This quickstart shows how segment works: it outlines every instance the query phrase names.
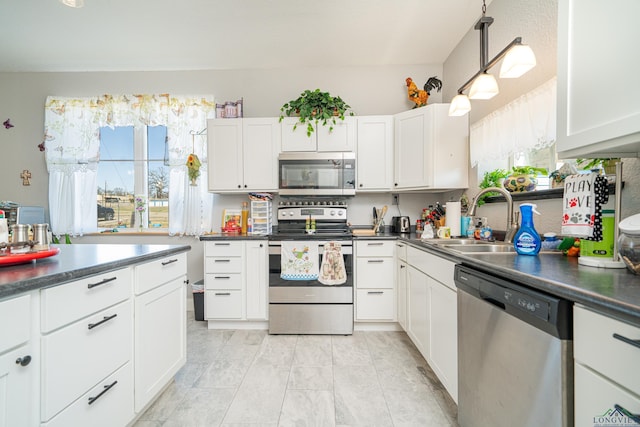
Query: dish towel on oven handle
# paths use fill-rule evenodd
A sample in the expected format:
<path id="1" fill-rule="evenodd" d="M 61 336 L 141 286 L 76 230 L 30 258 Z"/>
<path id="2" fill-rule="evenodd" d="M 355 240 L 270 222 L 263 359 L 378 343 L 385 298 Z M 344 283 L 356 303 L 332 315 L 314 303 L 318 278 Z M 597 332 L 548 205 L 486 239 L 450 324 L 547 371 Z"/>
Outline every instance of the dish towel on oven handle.
<path id="1" fill-rule="evenodd" d="M 342 246 L 339 242 L 331 241 L 326 243 L 325 242 L 322 262 L 320 267 L 319 282 L 325 285 L 340 285 L 346 283 L 347 277 L 342 250 Z"/>
<path id="2" fill-rule="evenodd" d="M 563 212 L 561 234 L 584 239 L 598 241 L 602 240 L 602 205 L 608 202 L 608 183 L 607 178 L 595 172 L 568 176 L 564 181 Z"/>
<path id="3" fill-rule="evenodd" d="M 280 277 L 285 280 L 317 280 L 319 269 L 319 254 L 317 242 L 296 240 L 292 241 L 281 241 L 281 272 Z"/>

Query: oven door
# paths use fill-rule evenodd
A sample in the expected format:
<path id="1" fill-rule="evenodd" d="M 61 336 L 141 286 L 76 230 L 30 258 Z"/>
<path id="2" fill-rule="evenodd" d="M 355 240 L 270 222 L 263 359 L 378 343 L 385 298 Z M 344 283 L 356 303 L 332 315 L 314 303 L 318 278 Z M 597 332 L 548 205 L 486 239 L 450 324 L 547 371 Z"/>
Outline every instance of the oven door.
<path id="1" fill-rule="evenodd" d="M 284 195 L 321 195 L 334 196 L 355 195 L 355 153 L 295 153 L 282 153 L 279 157 L 279 194 Z"/>
<path id="2" fill-rule="evenodd" d="M 295 280 L 285 280 L 280 277 L 281 267 L 281 246 L 279 241 L 269 241 L 269 334 L 337 334 L 348 335 L 353 333 L 353 249 L 351 240 L 340 240 L 347 279 L 343 285 L 325 285 L 316 280 L 301 281 Z M 324 241 L 313 241 L 319 245 L 319 266 L 322 262 Z"/>

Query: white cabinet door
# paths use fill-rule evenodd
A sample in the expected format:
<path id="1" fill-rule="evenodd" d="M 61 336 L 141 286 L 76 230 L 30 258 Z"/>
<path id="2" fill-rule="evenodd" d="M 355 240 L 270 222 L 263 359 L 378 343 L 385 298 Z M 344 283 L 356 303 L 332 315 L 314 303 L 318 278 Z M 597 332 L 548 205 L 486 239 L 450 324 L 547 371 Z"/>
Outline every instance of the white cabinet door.
<path id="1" fill-rule="evenodd" d="M 281 144 L 281 128 L 277 118 L 248 118 L 242 119 L 243 173 L 243 190 L 254 191 L 278 191 L 278 156 Z"/>
<path id="2" fill-rule="evenodd" d="M 408 298 L 409 302 L 408 307 L 408 334 L 425 359 L 428 359 L 429 339 L 429 320 L 430 316 L 429 309 L 430 306 L 429 301 L 427 276 L 416 268 L 408 266 L 407 280 Z"/>
<path id="3" fill-rule="evenodd" d="M 242 119 L 212 119 L 207 121 L 207 125 L 208 187 L 210 191 L 236 191 L 243 190 L 244 183 L 243 180 L 242 135 Z"/>
<path id="4" fill-rule="evenodd" d="M 403 330 L 407 331 L 407 282 L 408 266 L 405 261 L 399 261 L 397 268 L 397 320 Z"/>
<path id="5" fill-rule="evenodd" d="M 187 276 L 182 276 L 135 298 L 135 411 L 139 412 L 173 377 L 186 361 L 186 296 L 184 288 L 184 282 Z"/>
<path id="6" fill-rule="evenodd" d="M 558 5 L 558 79 L 557 102 L 557 150 L 560 158 L 589 157 L 619 157 L 624 153 L 633 153 L 627 157 L 635 157 L 640 150 L 640 87 L 637 83 L 637 71 L 640 67 L 640 56 L 634 53 L 640 34 L 637 18 L 640 14 L 640 2 L 633 0 L 613 0 L 605 7 L 597 0 L 559 0 Z M 601 81 L 606 82 L 606 89 L 593 91 Z M 594 31 L 594 27 L 602 30 Z"/>
<path id="7" fill-rule="evenodd" d="M 309 151 L 313 152 L 317 151 L 316 132 L 312 132 L 310 136 L 307 136 L 307 124 L 300 124 L 297 117 L 285 117 L 281 122 L 281 133 L 282 131 L 281 148 L 282 152 L 305 152 Z M 311 125 L 315 128 L 314 124 Z"/>
<path id="8" fill-rule="evenodd" d="M 355 152 L 356 148 L 356 129 L 357 123 L 355 117 L 345 117 L 344 121 L 336 117 L 335 124 L 329 120 L 326 125 L 319 124 L 316 128 L 317 138 L 317 151 L 322 152 Z"/>
<path id="9" fill-rule="evenodd" d="M 393 180 L 393 116 L 363 116 L 357 118 L 357 191 L 388 191 L 392 188 Z"/>
<path id="10" fill-rule="evenodd" d="M 394 116 L 395 148 L 394 189 L 446 189 L 467 188 L 469 160 L 468 149 L 468 136 L 469 132 L 468 115 L 457 117 L 448 117 L 448 104 L 432 104 L 424 107 L 400 113 Z"/>
<path id="11" fill-rule="evenodd" d="M 246 246 L 245 265 L 246 291 L 246 315 L 247 319 L 267 320 L 267 314 L 268 302 L 267 298 L 268 288 L 268 246 L 266 241 L 249 241 L 244 242 Z"/>
<path id="12" fill-rule="evenodd" d="M 34 355 L 30 343 L 0 355 L 0 427 L 27 426 L 37 425 L 38 417 L 33 415 L 39 413 L 32 403 L 33 397 L 37 395 L 38 391 L 34 386 L 34 377 L 37 373 L 37 366 L 40 362 L 37 357 L 33 359 Z"/>
<path id="13" fill-rule="evenodd" d="M 457 333 L 457 292 L 429 277 L 429 324 L 430 334 L 429 355 L 428 362 L 453 399 L 457 403 L 458 374 Z"/>

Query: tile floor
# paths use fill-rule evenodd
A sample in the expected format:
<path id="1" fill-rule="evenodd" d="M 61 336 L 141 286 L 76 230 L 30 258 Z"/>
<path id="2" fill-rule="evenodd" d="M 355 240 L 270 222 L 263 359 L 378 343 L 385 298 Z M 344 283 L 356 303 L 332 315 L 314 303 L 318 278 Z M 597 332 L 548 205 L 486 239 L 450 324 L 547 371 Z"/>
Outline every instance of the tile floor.
<path id="1" fill-rule="evenodd" d="M 133 427 L 180 426 L 362 426 L 456 426 L 456 405 L 437 379 L 424 359 L 404 332 L 356 332 L 351 336 L 288 336 L 268 335 L 266 331 L 226 330 L 208 330 L 205 322 L 193 321 L 193 312 L 188 312 L 188 360 L 175 379 L 151 407 L 139 418 Z"/>

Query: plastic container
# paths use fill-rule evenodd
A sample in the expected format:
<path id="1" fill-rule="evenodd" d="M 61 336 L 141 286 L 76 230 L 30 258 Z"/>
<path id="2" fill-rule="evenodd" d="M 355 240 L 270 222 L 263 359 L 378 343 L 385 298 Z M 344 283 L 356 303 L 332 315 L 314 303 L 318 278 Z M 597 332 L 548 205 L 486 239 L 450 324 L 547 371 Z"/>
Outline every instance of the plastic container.
<path id="1" fill-rule="evenodd" d="M 536 209 L 537 205 L 529 203 L 524 203 L 520 205 L 520 208 L 522 223 L 519 230 L 516 234 L 514 240 L 514 247 L 517 253 L 521 255 L 537 255 L 542 247 L 541 239 L 534 226 L 533 219 L 533 213 L 539 214 Z"/>
<path id="2" fill-rule="evenodd" d="M 636 274 L 640 274 L 640 214 L 636 214 L 625 219 L 619 223 L 620 236 L 618 240 L 618 251 L 621 259 L 632 273 Z"/>

